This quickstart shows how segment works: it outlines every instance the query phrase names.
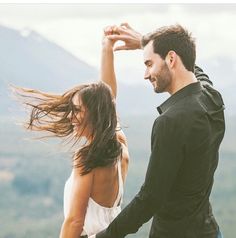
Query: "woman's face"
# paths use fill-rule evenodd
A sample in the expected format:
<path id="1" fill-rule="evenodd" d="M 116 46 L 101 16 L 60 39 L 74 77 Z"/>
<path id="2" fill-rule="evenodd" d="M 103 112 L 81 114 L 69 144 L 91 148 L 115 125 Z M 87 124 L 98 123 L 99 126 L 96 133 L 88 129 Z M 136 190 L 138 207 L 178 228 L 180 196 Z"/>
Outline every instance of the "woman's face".
<path id="1" fill-rule="evenodd" d="M 73 113 L 71 115 L 71 122 L 74 127 L 74 131 L 79 135 L 83 136 L 88 137 L 88 129 L 86 124 L 85 117 L 86 110 L 83 104 L 81 99 L 78 94 L 74 94 L 76 95 L 72 98 L 73 109 Z"/>

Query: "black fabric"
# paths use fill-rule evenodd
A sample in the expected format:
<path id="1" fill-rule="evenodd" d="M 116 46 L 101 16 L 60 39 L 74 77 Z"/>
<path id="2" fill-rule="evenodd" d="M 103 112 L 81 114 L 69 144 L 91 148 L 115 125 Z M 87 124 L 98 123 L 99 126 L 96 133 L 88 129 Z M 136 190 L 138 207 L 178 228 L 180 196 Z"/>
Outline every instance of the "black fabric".
<path id="1" fill-rule="evenodd" d="M 137 232 L 142 225 L 153 217 L 149 238 L 216 238 L 219 227 L 213 215 L 209 199 L 213 183 L 213 176 L 218 164 L 219 155 L 218 154 L 219 147 L 224 135 L 225 127 L 224 112 L 224 104 L 221 96 L 219 92 L 212 88 L 211 82 L 206 74 L 199 67 L 195 67 L 195 74 L 199 81 L 183 88 L 174 94 L 161 105 L 157 109 L 160 114 L 156 119 L 153 125 L 151 140 L 151 153 L 147 171 L 144 183 L 136 197 L 127 205 L 107 229 L 97 234 L 96 238 L 120 238 L 124 237 L 128 234 Z"/>

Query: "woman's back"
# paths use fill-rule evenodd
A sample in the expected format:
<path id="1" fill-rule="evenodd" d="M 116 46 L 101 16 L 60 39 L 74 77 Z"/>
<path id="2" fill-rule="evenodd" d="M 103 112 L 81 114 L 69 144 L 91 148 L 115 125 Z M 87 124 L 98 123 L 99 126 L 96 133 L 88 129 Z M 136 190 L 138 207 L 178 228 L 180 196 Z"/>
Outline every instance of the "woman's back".
<path id="1" fill-rule="evenodd" d="M 117 163 L 111 166 L 94 168 L 92 172 L 93 174 L 93 183 L 90 198 L 89 198 L 85 217 L 84 222 L 83 230 L 81 235 L 91 235 L 105 229 L 120 212 L 121 210 L 120 204 L 122 200 L 123 194 L 123 185 L 125 178 L 127 174 L 129 157 L 127 148 L 123 146 L 122 158 L 120 155 L 118 158 Z M 72 191 L 73 175 L 73 170 L 71 175 L 67 181 L 65 185 L 64 194 L 64 212 L 65 218 L 68 213 L 70 204 L 69 198 Z"/>
<path id="2" fill-rule="evenodd" d="M 102 206 L 107 207 L 112 207 L 117 197 L 119 189 L 118 168 L 118 163 L 114 164 L 115 165 L 104 167 L 99 167 L 95 169 L 94 170 L 94 177 L 92 190 L 91 194 L 91 198 L 95 201 Z M 129 160 L 127 148 L 124 145 L 122 148 L 122 157 L 118 156 L 120 157 L 117 159 L 121 159 L 121 167 L 122 183 L 122 187 L 125 180 L 128 169 L 128 162 Z"/>

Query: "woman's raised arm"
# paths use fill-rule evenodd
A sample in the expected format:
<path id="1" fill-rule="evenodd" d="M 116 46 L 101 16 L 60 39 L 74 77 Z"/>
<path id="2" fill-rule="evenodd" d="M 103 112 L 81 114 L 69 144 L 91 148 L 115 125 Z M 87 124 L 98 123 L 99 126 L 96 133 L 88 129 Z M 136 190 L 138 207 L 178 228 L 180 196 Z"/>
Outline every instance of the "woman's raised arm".
<path id="1" fill-rule="evenodd" d="M 111 87 L 114 98 L 116 98 L 117 94 L 117 88 L 116 77 L 114 67 L 114 58 L 113 47 L 115 43 L 115 40 L 111 40 L 106 37 L 108 35 L 113 33 L 112 27 L 108 27 L 104 29 L 104 34 L 102 42 L 102 48 L 101 61 L 100 76 L 100 80 L 102 81 Z"/>
<path id="2" fill-rule="evenodd" d="M 108 39 L 107 36 L 117 34 L 115 30 L 117 26 L 110 26 L 104 29 L 104 35 L 102 43 L 101 66 L 100 71 L 100 79 L 105 83 L 110 86 L 114 97 L 115 100 L 117 96 L 117 84 L 114 66 L 114 52 L 113 48 L 115 43 L 117 40 Z M 126 147 L 127 145 L 127 140 L 125 135 L 123 131 L 122 131 L 118 119 L 117 128 L 117 132 L 118 140 L 124 144 Z"/>

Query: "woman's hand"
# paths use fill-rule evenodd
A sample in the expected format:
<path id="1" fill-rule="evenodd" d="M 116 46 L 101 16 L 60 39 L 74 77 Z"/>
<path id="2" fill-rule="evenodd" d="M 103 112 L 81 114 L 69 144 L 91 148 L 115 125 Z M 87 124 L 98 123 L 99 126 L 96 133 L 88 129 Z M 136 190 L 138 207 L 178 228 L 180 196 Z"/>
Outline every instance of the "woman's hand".
<path id="1" fill-rule="evenodd" d="M 108 36 L 112 35 L 116 35 L 120 33 L 117 31 L 118 27 L 114 25 L 112 26 L 108 26 L 104 28 L 104 33 L 102 43 L 103 47 L 108 48 L 109 48 L 113 49 L 114 45 L 117 40 L 115 39 L 109 39 Z"/>

